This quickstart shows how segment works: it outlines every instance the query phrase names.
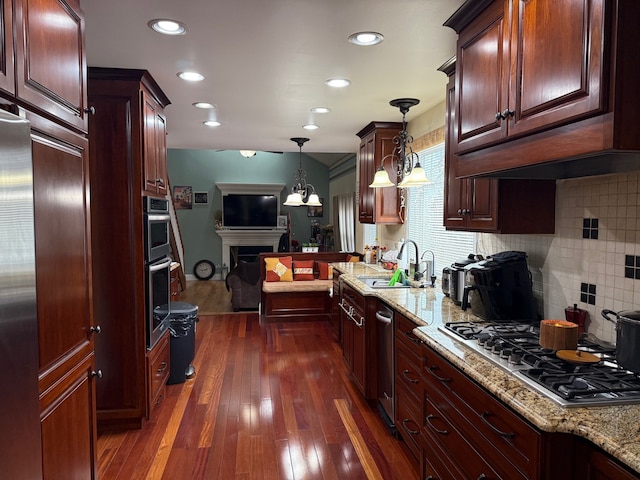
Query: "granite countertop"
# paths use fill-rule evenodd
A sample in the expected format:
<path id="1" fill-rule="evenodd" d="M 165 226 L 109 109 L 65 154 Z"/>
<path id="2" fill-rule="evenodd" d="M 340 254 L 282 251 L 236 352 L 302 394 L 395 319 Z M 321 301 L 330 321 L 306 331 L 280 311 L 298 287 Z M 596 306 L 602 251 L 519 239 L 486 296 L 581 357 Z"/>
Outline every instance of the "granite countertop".
<path id="1" fill-rule="evenodd" d="M 375 296 L 416 324 L 415 334 L 436 351 L 475 381 L 542 431 L 574 434 L 589 440 L 634 470 L 640 472 L 640 405 L 629 405 L 602 407 L 562 407 L 528 387 L 516 377 L 507 373 L 461 343 L 437 329 L 448 322 L 465 321 L 479 321 L 477 317 L 468 312 L 464 312 L 437 288 L 424 288 L 372 289 L 359 280 L 357 276 L 390 276 L 391 272 L 383 269 L 379 266 L 360 263 L 335 263 L 334 268 L 342 274 L 340 279 L 365 296 Z"/>

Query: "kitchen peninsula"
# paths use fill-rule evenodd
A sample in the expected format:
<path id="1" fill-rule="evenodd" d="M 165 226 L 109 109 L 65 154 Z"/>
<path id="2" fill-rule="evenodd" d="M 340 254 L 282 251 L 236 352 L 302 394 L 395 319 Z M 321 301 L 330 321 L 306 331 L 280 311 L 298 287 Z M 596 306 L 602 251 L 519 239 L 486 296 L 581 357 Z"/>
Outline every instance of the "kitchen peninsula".
<path id="1" fill-rule="evenodd" d="M 448 478 L 447 475 L 469 474 L 486 470 L 474 470 L 481 463 L 487 467 L 487 475 L 502 478 L 614 478 L 635 479 L 640 471 L 640 433 L 638 429 L 640 405 L 622 405 L 591 407 L 562 407 L 441 330 L 446 323 L 479 320 L 471 314 L 463 311 L 436 288 L 399 288 L 373 289 L 360 280 L 364 277 L 377 277 L 389 273 L 376 266 L 359 263 L 338 263 L 333 266 L 340 275 L 340 284 L 374 302 L 382 301 L 394 310 L 396 325 L 399 319 L 411 321 L 414 350 L 421 357 L 420 380 L 412 379 L 410 384 L 422 404 L 411 408 L 422 413 L 415 415 L 417 425 L 407 429 L 415 437 L 409 442 L 401 425 L 408 420 L 398 417 L 399 408 L 396 404 L 396 426 L 407 444 L 411 443 L 423 478 Z M 396 385 L 409 370 L 398 370 L 398 353 L 406 350 L 396 330 Z M 453 451 L 448 448 L 456 435 L 458 439 Z M 487 441 L 480 446 L 476 439 L 486 437 Z M 408 387 L 396 386 L 396 391 L 404 392 Z M 454 416 L 466 411 L 465 418 L 459 419 Z"/>

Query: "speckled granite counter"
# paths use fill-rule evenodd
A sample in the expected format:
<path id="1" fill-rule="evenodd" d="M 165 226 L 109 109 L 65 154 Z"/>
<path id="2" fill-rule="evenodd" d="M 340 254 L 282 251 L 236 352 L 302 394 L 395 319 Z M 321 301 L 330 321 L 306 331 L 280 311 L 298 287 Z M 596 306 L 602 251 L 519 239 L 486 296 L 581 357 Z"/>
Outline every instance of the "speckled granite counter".
<path id="1" fill-rule="evenodd" d="M 440 331 L 438 327 L 448 322 L 478 320 L 472 314 L 464 312 L 438 290 L 430 288 L 372 289 L 359 280 L 356 276 L 379 276 L 391 273 L 378 266 L 359 263 L 340 263 L 333 266 L 342 274 L 341 279 L 365 296 L 375 296 L 417 324 L 414 332 L 429 346 L 542 431 L 570 433 L 587 439 L 636 471 L 640 473 L 640 405 L 566 408 L 559 406 L 528 387 L 517 378 L 505 372 L 456 340 Z"/>

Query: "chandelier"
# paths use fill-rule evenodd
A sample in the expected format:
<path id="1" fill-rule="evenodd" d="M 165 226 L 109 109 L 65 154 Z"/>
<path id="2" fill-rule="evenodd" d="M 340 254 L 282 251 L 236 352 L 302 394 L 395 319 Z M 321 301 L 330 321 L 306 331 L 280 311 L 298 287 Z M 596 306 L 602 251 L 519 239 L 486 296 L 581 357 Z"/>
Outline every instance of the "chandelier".
<path id="1" fill-rule="evenodd" d="M 302 168 L 302 145 L 310 139 L 308 138 L 295 137 L 290 139 L 298 145 L 299 149 L 299 167 L 294 177 L 296 183 L 292 186 L 291 191 L 283 205 L 286 206 L 323 206 L 315 190 L 314 186 L 306 182 L 306 173 Z"/>
<path id="2" fill-rule="evenodd" d="M 402 130 L 392 140 L 395 146 L 391 154 L 387 155 L 383 158 L 379 167 L 375 174 L 373 182 L 369 186 L 372 188 L 380 188 L 396 186 L 396 183 L 391 181 L 389 175 L 384 166 L 386 160 L 390 159 L 392 169 L 394 169 L 398 180 L 397 188 L 406 188 L 425 185 L 431 183 L 427 177 L 419 161 L 418 154 L 413 151 L 410 145 L 413 141 L 413 137 L 406 131 L 406 114 L 411 107 L 419 103 L 419 99 L 409 98 L 399 98 L 389 102 L 391 106 L 399 108 L 402 115 Z"/>

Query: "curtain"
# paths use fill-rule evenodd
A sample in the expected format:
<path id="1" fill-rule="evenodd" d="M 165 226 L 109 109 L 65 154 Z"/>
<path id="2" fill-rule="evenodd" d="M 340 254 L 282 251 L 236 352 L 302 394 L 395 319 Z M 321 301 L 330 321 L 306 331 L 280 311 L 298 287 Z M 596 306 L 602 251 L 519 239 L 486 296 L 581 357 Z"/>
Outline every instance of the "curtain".
<path id="1" fill-rule="evenodd" d="M 349 194 L 342 194 L 338 196 L 338 220 L 340 240 L 340 251 L 345 252 L 351 252 L 355 251 L 355 193 Z"/>

